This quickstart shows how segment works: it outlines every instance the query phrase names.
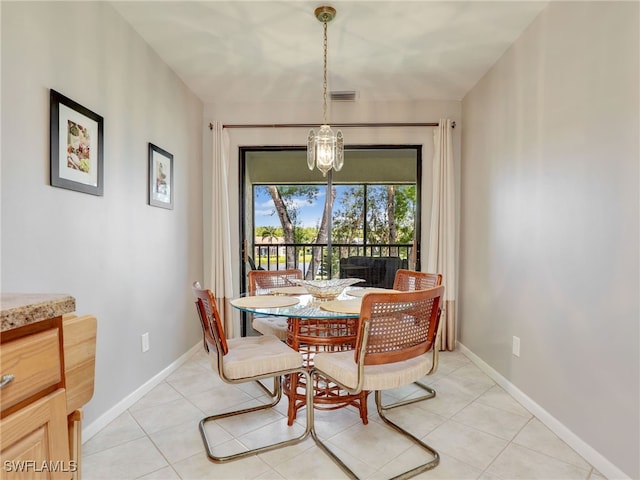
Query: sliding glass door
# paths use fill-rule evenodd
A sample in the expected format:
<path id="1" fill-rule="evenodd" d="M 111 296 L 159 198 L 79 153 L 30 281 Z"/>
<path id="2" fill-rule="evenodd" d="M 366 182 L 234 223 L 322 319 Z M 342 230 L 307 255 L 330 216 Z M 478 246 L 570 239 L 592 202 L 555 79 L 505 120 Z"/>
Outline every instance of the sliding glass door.
<path id="1" fill-rule="evenodd" d="M 358 268 L 369 284 L 375 284 L 383 267 L 389 270 L 381 275 L 387 279 L 392 278 L 394 268 L 418 268 L 420 243 L 421 146 L 368 146 L 345 149 L 345 166 L 340 172 L 331 172 L 330 181 L 317 170 L 310 171 L 306 164 L 306 150 L 299 148 L 241 148 L 241 201 L 243 216 L 241 223 L 241 256 L 244 260 L 241 275 L 243 283 L 250 268 L 274 269 L 299 268 L 307 278 L 334 278 L 347 275 L 353 262 L 370 266 L 368 271 Z M 246 282 L 240 288 L 246 291 Z"/>

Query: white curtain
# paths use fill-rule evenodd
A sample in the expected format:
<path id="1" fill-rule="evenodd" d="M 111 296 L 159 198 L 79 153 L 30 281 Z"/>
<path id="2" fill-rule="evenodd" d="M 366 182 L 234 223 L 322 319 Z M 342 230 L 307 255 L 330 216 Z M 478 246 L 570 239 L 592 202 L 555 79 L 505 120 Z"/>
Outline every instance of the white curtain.
<path id="1" fill-rule="evenodd" d="M 205 188 L 205 196 L 210 203 L 210 218 L 205 220 L 204 225 L 210 228 L 209 236 L 205 235 L 205 258 L 208 264 L 204 270 L 206 286 L 214 293 L 225 331 L 227 337 L 234 337 L 234 325 L 232 308 L 229 301 L 233 296 L 231 256 L 231 242 L 230 231 L 228 179 L 229 165 L 229 137 L 221 122 L 212 122 L 212 158 L 211 181 L 204 184 L 210 184 L 210 188 Z"/>
<path id="2" fill-rule="evenodd" d="M 442 305 L 440 350 L 454 350 L 456 337 L 456 297 L 455 210 L 454 173 L 452 131 L 452 121 L 447 119 L 441 119 L 438 126 L 434 131 L 433 188 L 432 210 L 427 262 L 427 272 L 442 273 L 445 288 L 443 305 Z"/>

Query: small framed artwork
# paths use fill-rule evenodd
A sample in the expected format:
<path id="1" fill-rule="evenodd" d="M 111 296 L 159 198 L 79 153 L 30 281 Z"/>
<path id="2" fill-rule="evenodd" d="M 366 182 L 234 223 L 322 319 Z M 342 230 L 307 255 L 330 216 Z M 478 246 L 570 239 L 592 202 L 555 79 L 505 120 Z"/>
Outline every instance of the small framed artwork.
<path id="1" fill-rule="evenodd" d="M 173 209 L 173 155 L 161 148 L 149 143 L 149 205 L 169 209 Z"/>
<path id="2" fill-rule="evenodd" d="M 50 90 L 50 185 L 99 196 L 103 196 L 103 117 L 93 112 L 54 90 Z"/>

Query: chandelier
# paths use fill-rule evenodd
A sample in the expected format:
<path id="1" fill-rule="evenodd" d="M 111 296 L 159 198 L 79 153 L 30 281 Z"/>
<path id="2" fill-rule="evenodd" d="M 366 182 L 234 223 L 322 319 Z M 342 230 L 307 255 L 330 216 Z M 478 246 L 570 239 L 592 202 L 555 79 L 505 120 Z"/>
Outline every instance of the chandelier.
<path id="1" fill-rule="evenodd" d="M 328 124 L 327 117 L 327 29 L 328 23 L 336 16 L 336 11 L 333 7 L 327 6 L 322 6 L 315 9 L 314 13 L 317 19 L 323 23 L 323 48 L 324 52 L 323 61 L 323 123 L 317 133 L 312 129 L 309 132 L 307 142 L 307 161 L 309 169 L 313 170 L 315 165 L 322 172 L 324 177 L 332 168 L 336 171 L 340 171 L 344 163 L 344 142 L 342 133 L 339 129 L 335 134 Z"/>

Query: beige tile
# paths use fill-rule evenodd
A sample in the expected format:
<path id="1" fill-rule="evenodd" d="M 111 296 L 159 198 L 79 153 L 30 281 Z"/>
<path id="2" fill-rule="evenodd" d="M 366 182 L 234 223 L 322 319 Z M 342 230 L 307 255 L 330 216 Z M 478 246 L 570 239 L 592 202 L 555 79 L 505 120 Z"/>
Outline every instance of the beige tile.
<path id="1" fill-rule="evenodd" d="M 309 479 L 320 480 L 340 480 L 348 478 L 346 474 L 318 447 L 314 445 L 301 454 L 275 466 L 274 470 L 280 474 L 283 478 L 291 480 Z M 350 468 L 354 468 L 352 464 L 348 464 Z M 359 478 L 367 478 L 364 475 Z"/>
<path id="2" fill-rule="evenodd" d="M 210 362 L 208 356 L 204 355 L 196 355 L 190 360 L 186 362 L 168 376 L 166 380 L 169 381 L 173 381 L 185 377 L 199 376 L 204 373 L 217 375 L 211 368 Z"/>
<path id="3" fill-rule="evenodd" d="M 233 385 L 240 390 L 255 398 L 270 398 L 269 396 L 263 389 L 256 381 L 250 381 Z M 262 384 L 270 391 L 274 391 L 273 381 L 272 379 L 263 379 Z M 282 398 L 285 398 L 284 393 Z"/>
<path id="4" fill-rule="evenodd" d="M 84 443 L 82 447 L 83 456 L 92 454 L 145 436 L 145 433 L 128 411 L 119 416 L 91 438 Z"/>
<path id="5" fill-rule="evenodd" d="M 581 469 L 573 465 L 555 459 L 543 454 L 515 444 L 510 444 L 496 459 L 487 470 L 487 473 L 496 475 L 502 478 L 515 480 L 520 479 L 534 480 L 535 479 L 545 480 L 552 479 L 561 479 L 565 480 L 576 479 L 587 479 L 590 470 Z"/>
<path id="6" fill-rule="evenodd" d="M 412 478 L 427 480 L 466 480 L 477 479 L 481 472 L 481 470 L 470 466 L 446 454 L 440 454 L 440 463 L 434 468 L 418 475 Z M 390 464 L 385 466 L 368 480 L 385 480 L 401 473 L 409 469 L 428 462 L 432 457 L 421 448 L 417 446 L 413 447 L 401 455 Z"/>
<path id="7" fill-rule="evenodd" d="M 205 454 L 197 454 L 173 464 L 174 468 L 182 479 L 195 480 L 200 480 L 223 479 L 227 480 L 256 478 L 270 471 L 272 469 L 256 456 L 251 456 L 226 463 L 212 463 Z"/>
<path id="8" fill-rule="evenodd" d="M 423 409 L 417 403 L 391 409 L 385 412 L 386 417 L 406 429 L 412 434 L 419 438 L 423 437 L 448 420 L 446 418 Z M 376 413 L 370 418 L 374 421 L 383 422 Z M 429 399 L 424 402 L 429 402 Z"/>
<path id="9" fill-rule="evenodd" d="M 203 417 L 203 413 L 186 399 L 181 399 L 153 407 L 132 411 L 130 413 L 145 431 L 147 433 L 153 433 L 171 427 L 187 423 L 196 424 Z"/>
<path id="10" fill-rule="evenodd" d="M 422 439 L 426 443 L 438 451 L 451 456 L 471 466 L 482 470 L 486 468 L 507 445 L 508 441 L 454 421 L 449 420 Z"/>
<path id="11" fill-rule="evenodd" d="M 286 441 L 302 435 L 305 429 L 300 425 L 294 422 L 293 426 L 288 426 L 285 417 L 282 417 L 275 422 L 271 422 L 260 427 L 252 430 L 242 435 L 236 435 L 236 438 L 249 449 L 261 447 L 271 443 Z"/>
<path id="12" fill-rule="evenodd" d="M 299 456 L 302 458 L 303 455 L 309 455 L 308 450 L 315 447 L 315 443 L 310 436 L 303 441 L 297 444 L 259 454 L 259 457 L 267 464 L 274 468 L 290 460 Z"/>
<path id="13" fill-rule="evenodd" d="M 527 424 L 529 418 L 524 416 L 502 410 L 475 401 L 451 418 L 453 420 L 475 428 L 482 431 L 507 440 L 512 440 L 517 433 Z"/>
<path id="14" fill-rule="evenodd" d="M 287 429 L 287 418 L 280 413 L 271 409 L 264 409 L 258 411 L 229 417 L 217 420 L 216 423 L 233 436 L 239 437 L 253 431 L 260 429 L 265 426 L 274 423 L 281 425 L 283 431 Z M 242 408 L 245 405 L 238 405 Z"/>
<path id="15" fill-rule="evenodd" d="M 473 364 L 468 364 L 459 368 L 446 377 L 444 380 L 455 383 L 460 390 L 476 397 L 477 397 L 485 393 L 491 388 L 496 385 L 494 381 L 481 371 L 478 367 Z"/>
<path id="16" fill-rule="evenodd" d="M 504 479 L 494 474 L 490 474 L 485 471 L 478 479 L 479 480 L 511 480 L 509 479 Z"/>
<path id="17" fill-rule="evenodd" d="M 198 430 L 198 422 L 208 413 L 217 413 L 267 402 L 266 394 L 253 382 L 234 385 L 224 383 L 211 368 L 207 356 L 199 351 L 187 362 L 126 412 L 83 445 L 83 472 L 85 479 L 106 478 L 121 480 L 138 478 L 159 480 L 213 478 L 256 478 L 265 480 L 334 479 L 348 478 L 333 461 L 309 438 L 298 444 L 223 464 L 215 464 L 207 458 Z M 418 479 L 456 479 L 507 480 L 522 478 L 586 478 L 604 480 L 589 465 L 463 355 L 457 352 L 440 352 L 440 365 L 437 374 L 423 378 L 424 382 L 436 387 L 436 398 L 389 410 L 386 414 L 439 451 L 442 460 L 436 468 L 414 477 Z M 362 425 L 357 409 L 352 407 L 329 411 L 315 410 L 316 426 L 319 435 L 362 479 L 375 480 L 389 477 L 425 461 L 427 453 L 382 423 L 376 411 L 373 395 L 369 395 L 369 426 Z M 305 411 L 300 409 L 294 427 L 286 426 L 288 400 L 285 396 L 275 408 L 207 424 L 206 429 L 216 454 L 225 455 L 300 433 L 304 427 Z M 422 394 L 418 387 L 413 384 L 383 393 L 384 402 L 388 403 Z M 513 442 L 509 445 L 507 439 L 515 434 Z"/>
<path id="18" fill-rule="evenodd" d="M 600 473 L 600 472 L 595 469 L 592 469 L 592 470 L 589 477 L 587 478 L 590 480 L 606 480 L 606 477 Z"/>
<path id="19" fill-rule="evenodd" d="M 337 410 L 328 411 L 319 410 L 315 409 L 314 418 L 315 429 L 322 438 L 329 438 L 357 424 L 362 424 L 359 414 L 355 409 L 342 408 Z"/>
<path id="20" fill-rule="evenodd" d="M 90 455 L 83 455 L 82 462 L 82 471 L 84 480 L 100 479 L 117 480 L 133 479 L 168 466 L 166 460 L 146 436 Z"/>
<path id="21" fill-rule="evenodd" d="M 180 480 L 180 478 L 172 467 L 169 466 L 156 471 L 140 477 L 136 480 Z"/>
<path id="22" fill-rule="evenodd" d="M 435 383 L 434 387 L 437 393 L 435 397 L 426 401 L 415 404 L 420 408 L 434 413 L 447 418 L 450 418 L 472 402 L 477 396 L 460 387 L 459 381 L 451 380 L 446 377 Z"/>
<path id="23" fill-rule="evenodd" d="M 156 446 L 170 463 L 173 463 L 198 453 L 204 453 L 204 447 L 198 426 L 198 422 L 186 422 L 176 426 L 167 428 L 154 433 L 150 433 L 149 436 Z M 230 435 L 225 432 L 226 440 L 230 439 Z"/>
<path id="24" fill-rule="evenodd" d="M 430 393 L 413 383 L 409 384 L 399 388 L 386 391 L 383 392 L 383 404 L 386 405 L 398 401 L 402 401 L 416 398 L 424 396 Z M 424 379 L 420 382 L 426 385 L 431 386 L 429 382 Z M 371 394 L 369 398 L 373 399 L 375 395 Z M 394 397 L 387 399 L 385 397 Z"/>
<path id="25" fill-rule="evenodd" d="M 233 411 L 245 407 L 249 401 L 253 406 L 258 404 L 253 397 L 233 386 L 225 384 L 196 393 L 191 394 L 188 398 L 193 404 L 208 415 L 218 414 Z"/>
<path id="26" fill-rule="evenodd" d="M 190 363 L 190 364 L 199 366 L 204 369 L 211 370 L 211 361 L 208 353 L 204 349 L 204 345 L 185 363 Z"/>
<path id="27" fill-rule="evenodd" d="M 414 445 L 409 439 L 388 427 L 371 421 L 368 425 L 358 424 L 328 439 L 327 443 L 332 447 L 336 447 L 361 461 L 369 468 L 375 471 L 394 459 Z"/>
<path id="28" fill-rule="evenodd" d="M 148 408 L 157 406 L 184 398 L 175 389 L 166 382 L 162 382 L 154 388 L 129 408 L 129 411 L 133 412 Z"/>
<path id="29" fill-rule="evenodd" d="M 256 480 L 286 480 L 284 477 L 274 470 L 270 470 L 266 472 L 257 477 L 256 476 Z"/>
<path id="30" fill-rule="evenodd" d="M 579 455 L 570 447 L 557 436 L 537 418 L 533 418 L 512 441 L 515 443 L 557 459 L 574 465 L 583 470 L 590 470 L 591 466 Z"/>
<path id="31" fill-rule="evenodd" d="M 439 359 L 438 370 L 443 372 L 450 373 L 454 371 L 463 366 L 470 364 L 472 362 L 464 354 L 459 351 L 440 351 L 438 353 Z"/>
<path id="32" fill-rule="evenodd" d="M 204 427 L 208 439 L 208 443 L 213 447 L 229 441 L 233 440 L 233 436 L 228 432 L 221 427 L 214 421 L 205 422 Z M 198 429 L 199 432 L 199 426 Z"/>
<path id="33" fill-rule="evenodd" d="M 201 370 L 200 373 L 188 372 L 185 374 L 178 374 L 174 373 L 165 382 L 170 385 L 182 395 L 188 398 L 199 393 L 207 391 L 217 387 L 228 385 L 214 372 L 210 369 L 208 370 Z"/>
<path id="34" fill-rule="evenodd" d="M 493 407 L 530 418 L 533 416 L 531 413 L 503 389 L 500 386 L 496 385 L 490 389 L 478 398 L 476 401 Z"/>

